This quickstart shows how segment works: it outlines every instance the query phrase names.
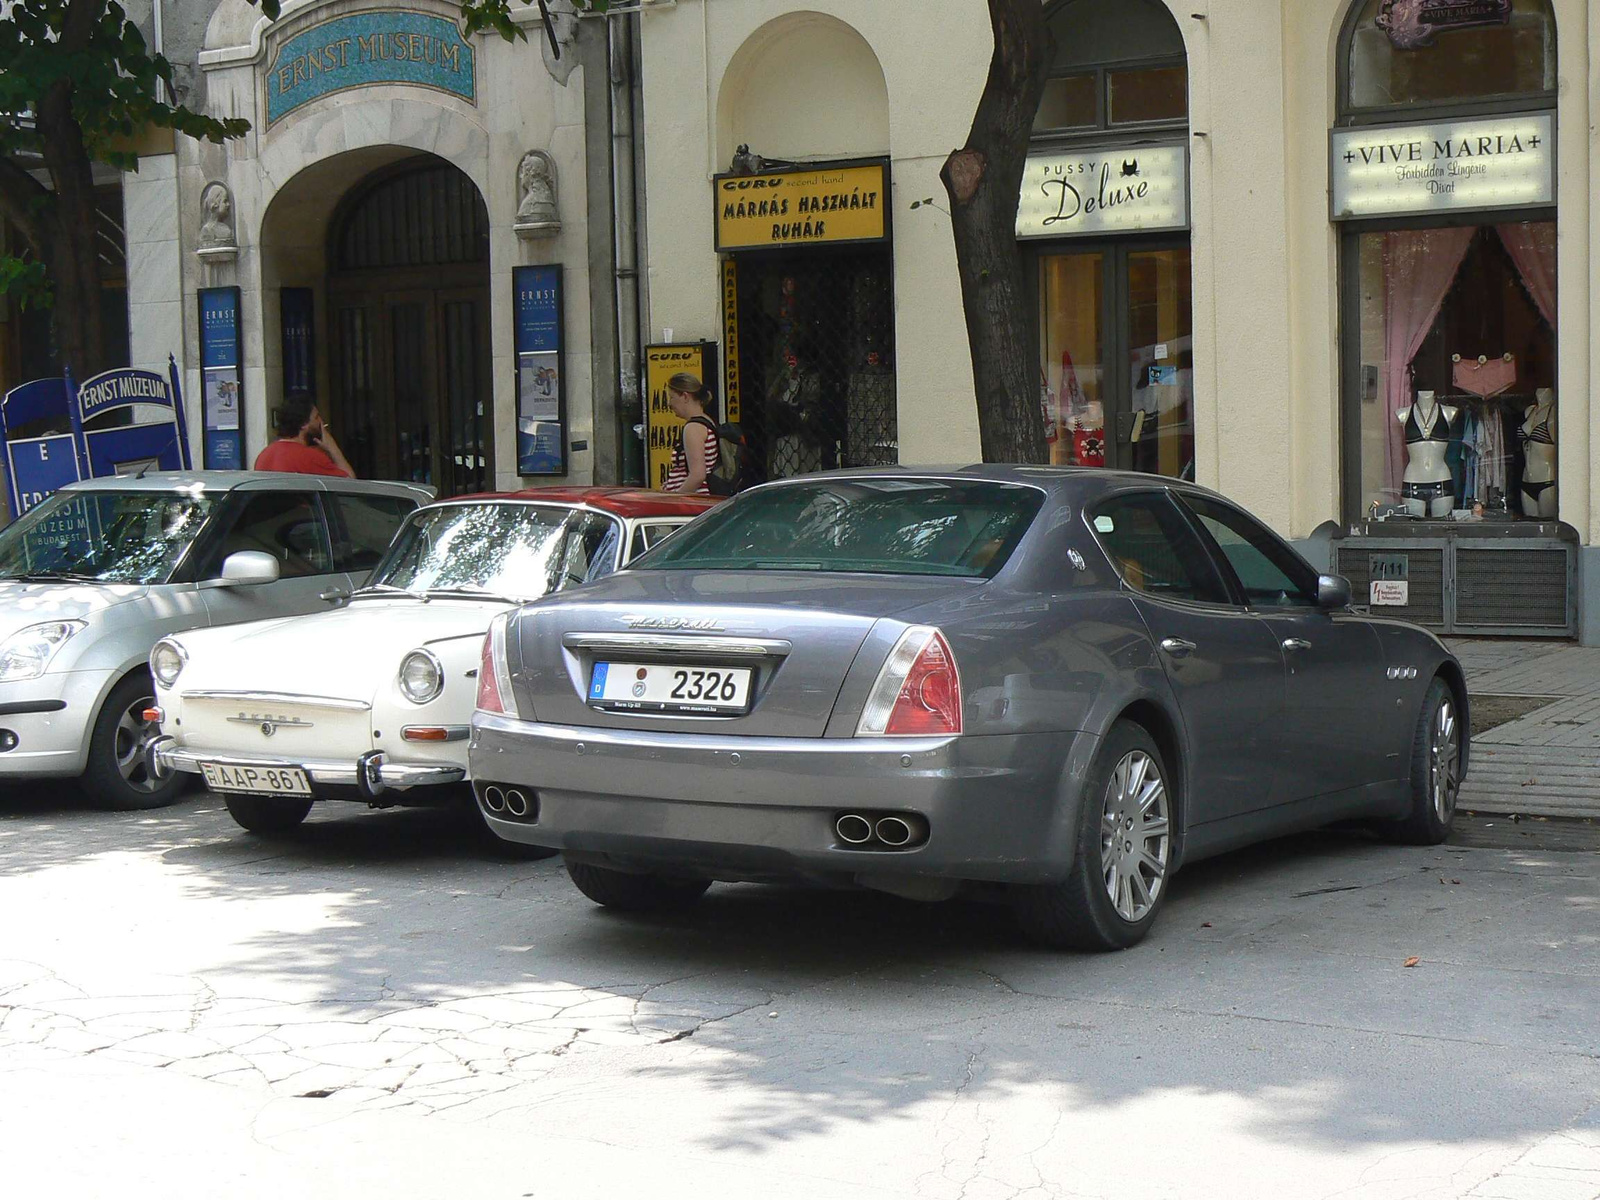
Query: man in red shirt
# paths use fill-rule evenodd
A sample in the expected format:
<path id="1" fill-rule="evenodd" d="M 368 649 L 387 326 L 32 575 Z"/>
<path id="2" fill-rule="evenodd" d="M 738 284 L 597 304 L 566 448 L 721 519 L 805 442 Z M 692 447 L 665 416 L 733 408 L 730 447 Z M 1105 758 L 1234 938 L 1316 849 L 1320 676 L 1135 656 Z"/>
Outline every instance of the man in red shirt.
<path id="1" fill-rule="evenodd" d="M 287 396 L 276 412 L 278 439 L 262 450 L 255 461 L 255 470 L 334 476 L 354 477 L 354 472 L 330 431 L 326 428 L 313 400 L 305 393 Z"/>

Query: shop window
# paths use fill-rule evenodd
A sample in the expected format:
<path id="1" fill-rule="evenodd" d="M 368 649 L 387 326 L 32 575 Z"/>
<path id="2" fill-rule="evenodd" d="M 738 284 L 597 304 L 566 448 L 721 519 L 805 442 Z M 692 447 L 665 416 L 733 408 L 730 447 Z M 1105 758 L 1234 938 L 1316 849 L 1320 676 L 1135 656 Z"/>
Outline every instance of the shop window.
<path id="1" fill-rule="evenodd" d="M 1510 221 L 1470 226 L 1357 233 L 1354 250 L 1359 308 L 1358 492 L 1366 515 L 1400 513 L 1427 518 L 1449 518 L 1455 510 L 1471 510 L 1491 520 L 1553 519 L 1557 514 L 1556 241 L 1553 221 Z"/>
<path id="2" fill-rule="evenodd" d="M 1347 27 L 1344 108 L 1346 112 L 1420 105 L 1436 106 L 1522 97 L 1551 103 L 1556 87 L 1556 24 L 1550 0 L 1488 0 L 1470 5 L 1424 0 L 1358 0 Z"/>
<path id="3" fill-rule="evenodd" d="M 1055 39 L 1056 51 L 1034 125 L 1035 132 L 1083 132 L 1127 125 L 1181 124 L 1187 121 L 1187 69 L 1182 35 L 1166 6 L 1157 0 L 1061 0 L 1045 16 Z"/>

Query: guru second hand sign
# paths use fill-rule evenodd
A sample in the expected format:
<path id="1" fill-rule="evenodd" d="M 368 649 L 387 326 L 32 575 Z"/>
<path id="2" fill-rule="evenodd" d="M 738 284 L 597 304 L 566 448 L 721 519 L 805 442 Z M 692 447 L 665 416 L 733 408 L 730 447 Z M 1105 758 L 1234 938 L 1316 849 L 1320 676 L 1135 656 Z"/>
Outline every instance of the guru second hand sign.
<path id="1" fill-rule="evenodd" d="M 881 242 L 889 236 L 889 182 L 887 162 L 875 161 L 844 166 L 802 168 L 749 175 L 721 175 L 714 180 L 716 211 L 716 247 L 719 252 L 825 244 Z"/>

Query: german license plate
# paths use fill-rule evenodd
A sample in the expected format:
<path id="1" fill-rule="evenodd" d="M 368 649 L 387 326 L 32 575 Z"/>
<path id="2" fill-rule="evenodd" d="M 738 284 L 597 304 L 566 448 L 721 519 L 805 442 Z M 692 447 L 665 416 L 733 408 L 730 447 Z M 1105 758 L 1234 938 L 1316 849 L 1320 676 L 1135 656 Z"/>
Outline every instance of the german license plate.
<path id="1" fill-rule="evenodd" d="M 295 767 L 276 767 L 213 763 L 201 763 L 201 771 L 208 786 L 214 791 L 272 795 L 312 795 L 304 769 Z"/>
<path id="2" fill-rule="evenodd" d="M 742 713 L 748 709 L 753 669 L 723 667 L 603 662 L 594 665 L 590 683 L 589 702 L 594 705 L 622 710 L 700 714 Z"/>

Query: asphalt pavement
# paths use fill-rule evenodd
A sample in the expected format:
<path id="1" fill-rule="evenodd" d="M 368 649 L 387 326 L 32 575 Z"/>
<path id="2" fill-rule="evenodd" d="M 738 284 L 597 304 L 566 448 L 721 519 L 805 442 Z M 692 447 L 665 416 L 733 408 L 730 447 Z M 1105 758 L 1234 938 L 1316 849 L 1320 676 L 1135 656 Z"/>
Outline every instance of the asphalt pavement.
<path id="1" fill-rule="evenodd" d="M 104 815 L 57 789 L 0 795 L 0 1176 L 9 1195 L 213 1197 L 811 1197 L 1337 1197 L 1358 1200 L 1469 1196 L 1585 1200 L 1600 1195 L 1600 841 L 1587 823 L 1475 818 L 1445 848 L 1398 848 L 1346 833 L 1293 838 L 1196 866 L 1180 876 L 1153 938 L 1121 955 L 1061 955 L 1026 946 L 1002 910 L 972 902 L 922 906 L 875 895 L 718 886 L 695 911 L 668 919 L 630 919 L 596 910 L 572 889 L 558 863 L 499 860 L 448 814 L 324 806 L 294 838 L 270 843 L 239 832 L 214 797 L 195 796 L 156 814 Z"/>

